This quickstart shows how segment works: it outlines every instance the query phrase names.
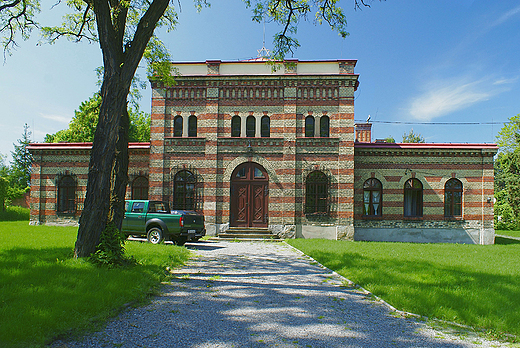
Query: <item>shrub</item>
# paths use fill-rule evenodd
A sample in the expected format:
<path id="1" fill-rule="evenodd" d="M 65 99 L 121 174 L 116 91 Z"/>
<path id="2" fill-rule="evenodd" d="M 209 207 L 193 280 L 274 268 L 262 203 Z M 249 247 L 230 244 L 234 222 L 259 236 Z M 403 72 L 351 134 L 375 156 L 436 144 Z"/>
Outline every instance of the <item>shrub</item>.
<path id="1" fill-rule="evenodd" d="M 28 222 L 30 218 L 30 209 L 16 206 L 10 206 L 6 207 L 5 211 L 0 211 L 0 221 L 26 221 Z"/>
<path id="2" fill-rule="evenodd" d="M 88 259 L 95 264 L 110 267 L 115 267 L 135 264 L 135 260 L 125 255 L 124 243 L 125 239 L 122 233 L 117 229 L 113 223 L 109 223 L 100 235 L 100 242 L 96 248 L 96 252 Z"/>

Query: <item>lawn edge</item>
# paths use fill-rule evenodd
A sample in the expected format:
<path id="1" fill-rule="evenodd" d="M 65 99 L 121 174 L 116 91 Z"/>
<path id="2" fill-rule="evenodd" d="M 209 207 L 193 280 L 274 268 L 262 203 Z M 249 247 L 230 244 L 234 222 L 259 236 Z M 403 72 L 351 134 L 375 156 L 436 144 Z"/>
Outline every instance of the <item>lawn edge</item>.
<path id="1" fill-rule="evenodd" d="M 381 298 L 337 272 L 328 268 L 313 258 L 297 248 L 291 245 L 284 240 L 283 243 L 287 245 L 298 253 L 306 257 L 320 267 L 329 271 L 334 275 L 344 280 L 348 287 L 352 288 L 362 293 L 368 297 L 373 301 L 384 305 L 390 310 L 390 314 L 393 315 L 404 318 L 411 318 L 425 323 L 431 328 L 435 330 L 442 331 L 447 334 L 456 335 L 461 339 L 463 339 L 461 334 L 458 335 L 453 332 L 445 332 L 446 328 L 454 327 L 465 331 L 464 334 L 468 334 L 470 333 L 482 339 L 492 343 L 507 344 L 511 347 L 517 347 L 516 343 L 512 343 L 505 340 L 491 339 L 487 339 L 485 331 L 467 325 L 435 318 L 430 318 L 426 316 L 400 310 L 396 308 Z M 516 335 L 504 334 L 506 337 L 516 339 Z"/>

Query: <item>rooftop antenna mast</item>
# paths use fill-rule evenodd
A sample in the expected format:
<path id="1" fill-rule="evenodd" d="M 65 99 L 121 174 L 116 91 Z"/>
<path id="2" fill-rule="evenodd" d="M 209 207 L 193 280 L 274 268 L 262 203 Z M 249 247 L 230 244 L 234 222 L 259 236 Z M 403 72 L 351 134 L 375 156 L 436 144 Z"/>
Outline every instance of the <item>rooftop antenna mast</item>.
<path id="1" fill-rule="evenodd" d="M 261 49 L 256 51 L 258 52 L 257 58 L 265 58 L 269 57 L 270 54 L 270 50 L 265 47 L 265 16 L 263 16 L 263 45 Z"/>

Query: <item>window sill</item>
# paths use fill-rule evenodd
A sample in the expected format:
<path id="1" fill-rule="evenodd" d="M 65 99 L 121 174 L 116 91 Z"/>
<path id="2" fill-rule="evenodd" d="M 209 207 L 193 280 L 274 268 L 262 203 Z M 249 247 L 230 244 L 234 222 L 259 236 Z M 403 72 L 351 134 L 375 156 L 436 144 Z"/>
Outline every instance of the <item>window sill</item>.
<path id="1" fill-rule="evenodd" d="M 381 215 L 362 215 L 362 219 L 365 220 L 382 220 L 385 218 Z"/>
<path id="2" fill-rule="evenodd" d="M 446 221 L 464 221 L 464 218 L 461 216 L 445 216 L 444 219 Z"/>
<path id="3" fill-rule="evenodd" d="M 58 211 L 55 213 L 59 216 L 75 216 L 76 212 L 75 211 L 73 212 L 64 212 Z"/>
<path id="4" fill-rule="evenodd" d="M 421 216 L 404 216 L 403 219 L 405 221 L 422 221 L 423 219 L 423 217 Z"/>

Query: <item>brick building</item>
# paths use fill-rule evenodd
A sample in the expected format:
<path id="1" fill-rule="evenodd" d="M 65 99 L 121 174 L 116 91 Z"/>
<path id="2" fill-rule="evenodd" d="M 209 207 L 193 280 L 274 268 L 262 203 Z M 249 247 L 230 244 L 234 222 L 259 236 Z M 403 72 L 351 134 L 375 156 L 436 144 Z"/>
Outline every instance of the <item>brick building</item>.
<path id="1" fill-rule="evenodd" d="M 290 60 L 274 68 L 263 61 L 172 63 L 178 74 L 176 86 L 152 85 L 151 142 L 130 144 L 130 160 L 128 197 L 168 200 L 174 208 L 199 210 L 204 213 L 208 234 L 213 235 L 227 230 L 230 226 L 265 227 L 284 238 L 295 237 L 341 239 L 492 244 L 494 240 L 493 217 L 493 157 L 497 150 L 496 145 L 478 144 L 390 144 L 371 141 L 371 123 L 354 124 L 354 93 L 358 85 L 358 75 L 354 73 L 356 60 L 303 61 Z M 31 144 L 30 149 L 34 157 L 31 198 L 31 223 L 75 222 L 81 213 L 86 184 L 90 144 Z"/>

